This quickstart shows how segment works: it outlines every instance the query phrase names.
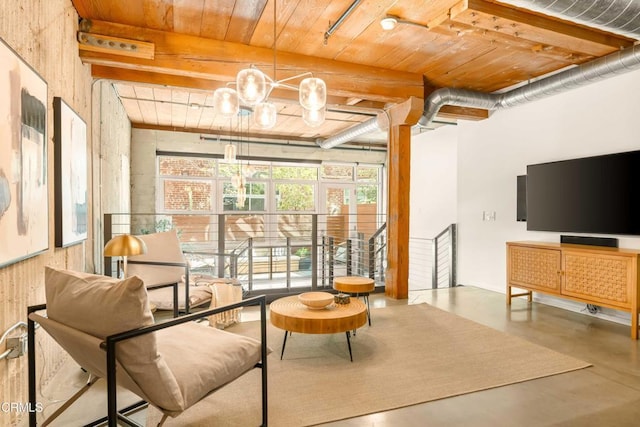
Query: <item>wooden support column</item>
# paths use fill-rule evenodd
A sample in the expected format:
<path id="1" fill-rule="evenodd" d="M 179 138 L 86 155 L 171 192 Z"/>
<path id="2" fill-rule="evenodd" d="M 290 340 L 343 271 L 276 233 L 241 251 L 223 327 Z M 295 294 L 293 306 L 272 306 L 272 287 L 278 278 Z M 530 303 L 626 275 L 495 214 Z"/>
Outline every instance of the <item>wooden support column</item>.
<path id="1" fill-rule="evenodd" d="M 423 111 L 423 100 L 416 98 L 412 98 L 407 101 L 394 107 L 389 111 L 390 123 L 389 129 L 388 158 L 387 243 L 387 267 L 385 283 L 385 295 L 395 299 L 408 299 L 409 255 L 409 229 L 411 142 L 411 127 L 416 123 Z"/>

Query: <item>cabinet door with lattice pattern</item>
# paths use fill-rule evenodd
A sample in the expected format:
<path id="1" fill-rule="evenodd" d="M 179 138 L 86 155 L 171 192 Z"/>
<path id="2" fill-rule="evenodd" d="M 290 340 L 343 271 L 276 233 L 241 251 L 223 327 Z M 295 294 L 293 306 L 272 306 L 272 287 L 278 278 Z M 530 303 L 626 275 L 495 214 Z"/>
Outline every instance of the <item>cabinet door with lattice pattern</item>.
<path id="1" fill-rule="evenodd" d="M 612 256 L 603 254 L 569 251 L 565 250 L 563 258 L 564 281 L 562 287 L 562 294 L 573 297 L 590 300 L 597 304 L 599 302 L 605 305 L 623 308 L 631 308 L 631 289 L 633 270 L 633 258 L 624 256 Z"/>
<path id="2" fill-rule="evenodd" d="M 538 290 L 549 293 L 560 293 L 560 284 L 561 250 L 509 245 L 508 256 L 508 275 L 509 285 L 526 289 Z"/>

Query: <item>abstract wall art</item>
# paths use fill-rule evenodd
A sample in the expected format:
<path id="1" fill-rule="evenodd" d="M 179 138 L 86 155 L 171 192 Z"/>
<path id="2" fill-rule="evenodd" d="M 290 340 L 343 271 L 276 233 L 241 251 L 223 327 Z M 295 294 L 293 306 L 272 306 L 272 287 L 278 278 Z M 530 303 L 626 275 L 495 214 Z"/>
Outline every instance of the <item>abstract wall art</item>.
<path id="1" fill-rule="evenodd" d="M 78 114 L 59 97 L 54 97 L 54 123 L 55 169 L 55 243 L 57 247 L 65 247 L 87 240 L 87 223 L 88 219 L 87 202 L 87 126 Z"/>
<path id="2" fill-rule="evenodd" d="M 48 249 L 49 228 L 47 166 L 47 83 L 0 38 L 0 94 L 0 136 L 0 267 L 31 257 Z"/>

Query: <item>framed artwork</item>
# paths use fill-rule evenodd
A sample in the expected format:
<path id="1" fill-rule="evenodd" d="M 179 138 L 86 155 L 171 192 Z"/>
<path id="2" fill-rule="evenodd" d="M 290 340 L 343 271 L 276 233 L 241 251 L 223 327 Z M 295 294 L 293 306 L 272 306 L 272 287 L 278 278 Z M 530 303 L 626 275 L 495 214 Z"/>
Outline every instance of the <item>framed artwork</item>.
<path id="1" fill-rule="evenodd" d="M 0 38 L 0 91 L 3 95 L 0 99 L 0 168 L 0 267 L 31 257 L 48 249 L 49 231 L 48 184 L 47 175 L 47 83 L 14 51 Z"/>
<path id="2" fill-rule="evenodd" d="M 54 97 L 54 123 L 55 169 L 55 243 L 57 247 L 64 247 L 79 243 L 87 239 L 87 225 L 88 221 L 87 202 L 87 126 L 78 114 L 59 97 Z"/>

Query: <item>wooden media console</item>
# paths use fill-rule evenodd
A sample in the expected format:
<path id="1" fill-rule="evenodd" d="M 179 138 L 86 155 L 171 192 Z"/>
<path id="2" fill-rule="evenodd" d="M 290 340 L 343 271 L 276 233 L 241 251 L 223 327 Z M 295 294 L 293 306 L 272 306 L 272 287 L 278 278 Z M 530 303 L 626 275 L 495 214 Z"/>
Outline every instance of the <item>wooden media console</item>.
<path id="1" fill-rule="evenodd" d="M 584 303 L 606 307 L 631 313 L 631 339 L 638 339 L 639 293 L 638 285 L 640 272 L 639 263 L 640 251 L 596 246 L 538 242 L 507 242 L 507 304 L 510 305 L 512 297 L 525 296 L 531 301 L 533 292 L 539 292 Z M 513 293 L 512 288 L 524 289 L 525 293 Z"/>

